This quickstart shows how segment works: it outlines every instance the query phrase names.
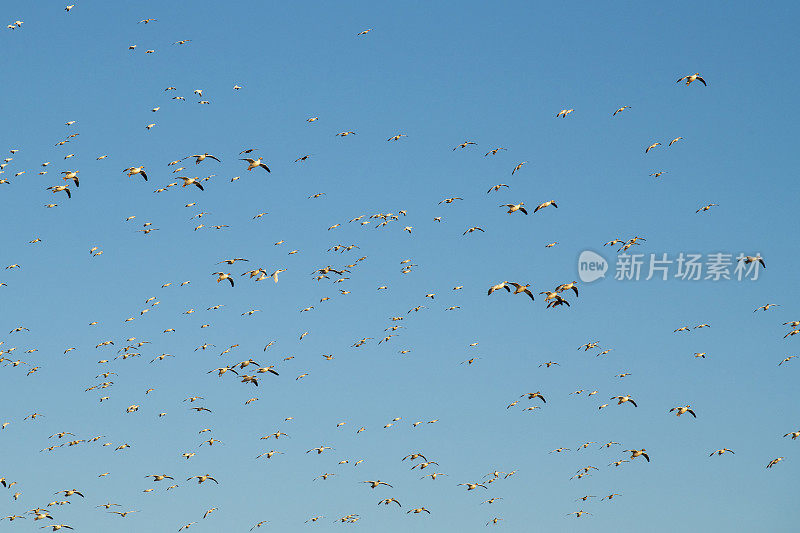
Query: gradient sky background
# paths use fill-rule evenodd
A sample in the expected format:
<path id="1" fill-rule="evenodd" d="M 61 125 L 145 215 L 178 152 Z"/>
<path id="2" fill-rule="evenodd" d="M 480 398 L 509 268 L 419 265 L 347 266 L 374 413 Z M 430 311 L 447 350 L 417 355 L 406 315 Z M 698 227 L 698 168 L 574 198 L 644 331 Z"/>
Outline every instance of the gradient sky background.
<path id="1" fill-rule="evenodd" d="M 797 186 L 792 125 L 797 123 L 796 4 L 788 2 L 557 3 L 503 2 L 78 2 L 70 13 L 54 2 L 5 1 L 3 25 L 23 20 L 23 28 L 0 33 L 4 61 L 2 150 L 19 149 L 0 178 L 1 266 L 18 263 L 22 269 L 0 270 L 0 347 L 29 366 L 0 367 L 3 388 L 0 475 L 19 484 L 0 493 L 2 516 L 48 504 L 56 490 L 76 488 L 87 496 L 48 510 L 77 531 L 173 531 L 194 520 L 192 531 L 245 531 L 262 519 L 267 530 L 478 531 L 494 516 L 510 531 L 796 531 L 795 485 L 799 442 L 781 436 L 800 427 L 796 390 L 800 359 L 777 365 L 798 347 L 784 322 L 798 319 Z M 543 300 L 485 292 L 502 279 L 531 283 L 535 294 L 577 278 L 577 256 L 588 248 L 615 257 L 604 241 L 646 236 L 637 253 L 761 253 L 768 267 L 755 282 L 603 281 L 581 285 L 569 308 L 546 309 Z M 251 358 L 279 369 L 256 388 L 206 371 Z M 313 269 L 351 263 L 366 255 L 343 284 L 312 280 Z M 403 210 L 409 213 L 383 229 L 346 222 L 354 217 Z M 58 430 L 101 441 L 41 453 Z M 44 189 L 75 168 L 82 178 L 71 199 Z M 247 172 L 237 153 L 256 146 L 273 172 Z M 509 216 L 498 205 L 523 201 L 530 207 L 554 198 L 558 207 Z M 216 262 L 231 256 L 251 259 L 228 268 L 237 284 L 215 283 Z M 493 470 L 518 472 L 470 493 L 455 484 L 475 481 Z M 170 161 L 206 151 L 223 161 L 185 162 L 186 174 L 171 174 Z M 206 177 L 205 190 L 175 187 L 154 195 L 179 175 Z M 400 458 L 418 450 L 441 465 L 419 473 Z M 130 337 L 149 341 L 138 358 L 112 360 Z M 630 448 L 646 448 L 652 460 L 608 467 Z M 286 268 L 278 283 L 250 281 L 239 273 Z M 400 336 L 378 345 L 391 316 L 402 316 Z M 114 371 L 112 388 L 84 392 L 102 371 Z M 138 512 L 123 519 L 94 507 L 107 501 Z M 143 476 L 170 473 L 180 487 L 171 491 Z M 624 393 L 633 395 L 638 406 L 596 407 Z M 194 413 L 182 399 L 199 394 L 212 413 Z M 505 407 L 524 393 L 539 390 L 548 399 Z M 675 79 L 699 71 L 709 86 L 675 84 Z M 674 417 L 668 409 L 691 403 L 699 418 Z M 185 478 L 207 472 L 220 481 L 199 486 Z M 145 164 L 149 183 L 120 170 Z M 588 464 L 601 469 L 580 481 L 569 477 Z M 325 251 L 336 243 L 361 247 L 343 254 Z M 387 496 L 399 498 L 403 509 L 375 505 Z M 352 512 L 363 518 L 351 526 L 333 521 Z M 279 429 L 291 435 L 283 441 L 258 439 Z M 373 490 L 360 482 L 372 478 L 394 484 Z M 10 524 L 18 531 L 34 530 L 31 518 Z M 726 446 L 737 453 L 709 459 L 709 452 Z M 285 453 L 268 460 L 253 457 L 272 448 Z M 336 448 L 321 455 L 303 453 L 322 444 Z M 594 339 L 601 349 L 584 352 L 575 348 Z M 357 350 L 350 346 L 363 336 L 376 338 Z M 53 146 L 72 132 L 81 134 L 65 146 Z M 420 265 L 403 276 L 400 260 Z M 500 145 L 509 149 L 489 158 L 482 154 Z M 211 435 L 225 444 L 197 447 Z M 465 198 L 448 206 L 436 203 L 454 195 Z M 447 477 L 419 480 L 435 468 Z M 787 460 L 766 471 L 768 460 L 782 456 Z M 704 322 L 712 328 L 672 333 Z M 137 233 L 148 220 L 160 231 Z M 564 108 L 575 108 L 565 120 L 554 116 Z M 422 505 L 431 515 L 405 514 Z M 479 145 L 452 151 L 466 139 Z M 197 105 L 196 88 L 211 105 Z M 486 233 L 461 234 L 476 224 Z M 565 517 L 580 508 L 592 516 Z M 498 182 L 511 188 L 485 193 Z M 176 357 L 148 363 L 163 352 Z M 753 313 L 767 302 L 781 306 Z M 622 445 L 597 450 L 610 439 Z M 206 341 L 217 348 L 192 351 Z M 720 206 L 696 215 L 709 202 Z"/>

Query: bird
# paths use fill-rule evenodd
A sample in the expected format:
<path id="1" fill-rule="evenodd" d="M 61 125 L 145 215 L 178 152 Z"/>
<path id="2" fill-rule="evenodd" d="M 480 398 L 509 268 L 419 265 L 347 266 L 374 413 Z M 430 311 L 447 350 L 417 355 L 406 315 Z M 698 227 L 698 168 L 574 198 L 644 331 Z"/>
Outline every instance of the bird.
<path id="1" fill-rule="evenodd" d="M 557 118 L 560 117 L 566 118 L 566 116 L 574 111 L 574 109 L 564 109 L 560 111 L 559 111 L 556 116 Z"/>
<path id="2" fill-rule="evenodd" d="M 74 489 L 71 489 L 67 490 L 58 491 L 54 494 L 62 494 L 66 497 L 72 496 L 73 495 L 77 495 L 83 497 L 85 496 L 80 492 Z"/>
<path id="3" fill-rule="evenodd" d="M 471 227 L 464 231 L 462 235 L 465 235 L 469 233 L 474 233 L 472 232 L 479 231 L 484 232 L 486 231 L 479 227 Z"/>
<path id="4" fill-rule="evenodd" d="M 203 187 L 196 176 L 194 178 L 178 176 L 178 180 L 179 179 L 183 180 L 183 183 L 181 187 L 185 187 L 188 185 L 194 185 L 200 189 L 202 192 L 204 189 Z"/>
<path id="5" fill-rule="evenodd" d="M 452 198 L 448 198 L 444 199 L 438 203 L 440 204 L 444 203 L 449 204 L 453 203 L 456 200 L 463 200 L 463 198 L 458 197 L 454 197 Z"/>
<path id="6" fill-rule="evenodd" d="M 512 170 L 511 174 L 514 175 L 516 171 L 518 171 L 523 165 L 527 163 L 527 161 L 523 161 L 516 165 L 514 169 Z"/>
<path id="7" fill-rule="evenodd" d="M 366 483 L 370 485 L 370 488 L 374 489 L 381 485 L 385 485 L 391 488 L 393 486 L 389 484 L 380 480 L 376 480 L 374 481 L 362 481 L 362 483 Z"/>
<path id="8" fill-rule="evenodd" d="M 51 191 L 51 192 L 55 193 L 63 191 L 67 194 L 68 198 L 71 198 L 71 193 L 68 185 L 61 185 L 59 186 L 55 186 L 47 187 L 46 189 Z"/>
<path id="9" fill-rule="evenodd" d="M 619 400 L 617 405 L 622 405 L 622 404 L 627 402 L 631 403 L 634 407 L 638 407 L 634 400 L 632 399 L 630 395 L 625 395 L 627 396 L 616 396 L 609 399 L 615 399 Z"/>
<path id="10" fill-rule="evenodd" d="M 766 467 L 767 469 L 771 468 L 780 462 L 784 460 L 784 457 L 778 457 L 774 459 L 773 459 L 768 463 Z"/>
<path id="11" fill-rule="evenodd" d="M 554 291 L 543 291 L 539 293 L 545 295 L 545 301 L 548 302 L 547 308 L 549 308 L 561 305 L 565 305 L 570 306 L 569 302 L 563 299 L 558 292 Z"/>
<path id="12" fill-rule="evenodd" d="M 655 142 L 647 147 L 645 151 L 645 153 L 648 153 L 649 151 L 657 146 L 661 145 L 661 143 L 659 142 Z"/>
<path id="13" fill-rule="evenodd" d="M 188 156 L 183 159 L 195 158 L 195 164 L 199 164 L 207 158 L 213 159 L 217 161 L 217 162 L 221 162 L 217 157 L 212 155 L 208 153 L 203 153 L 205 154 L 197 154 Z"/>
<path id="14" fill-rule="evenodd" d="M 266 170 L 268 173 L 271 172 L 267 165 L 262 162 L 262 158 L 255 159 L 247 158 L 243 158 L 239 160 L 248 162 L 248 166 L 247 170 L 250 171 L 256 168 L 260 167 Z"/>
<path id="15" fill-rule="evenodd" d="M 674 143 L 678 142 L 678 141 L 683 139 L 684 138 L 680 136 L 673 139 L 669 142 L 668 146 L 672 146 Z"/>
<path id="16" fill-rule="evenodd" d="M 76 187 L 79 187 L 79 179 L 77 175 L 80 171 L 62 171 L 61 173 L 65 175 L 61 177 L 65 181 L 72 180 L 75 184 Z"/>
<path id="17" fill-rule="evenodd" d="M 620 113 L 626 109 L 630 108 L 630 106 L 625 106 L 618 108 L 612 115 L 612 117 L 619 113 Z"/>
<path id="18" fill-rule="evenodd" d="M 218 484 L 219 484 L 219 482 L 209 474 L 205 474 L 207 475 L 200 475 L 194 476 L 187 478 L 187 482 L 189 480 L 196 479 L 198 480 L 198 484 L 202 484 L 204 482 L 208 480 L 211 480 Z"/>
<path id="19" fill-rule="evenodd" d="M 576 298 L 578 295 L 578 290 L 576 286 L 577 282 L 578 281 L 572 281 L 572 282 L 560 285 L 556 288 L 556 292 L 562 292 L 570 290 L 574 291 Z"/>
<path id="20" fill-rule="evenodd" d="M 644 448 L 640 450 L 633 450 L 635 449 L 627 450 L 623 450 L 626 452 L 630 452 L 631 454 L 631 459 L 633 459 L 640 456 L 644 457 L 649 464 L 650 460 L 648 454 L 647 454 L 645 449 Z"/>
<path id="21" fill-rule="evenodd" d="M 537 391 L 538 392 L 530 393 L 526 393 L 520 396 L 521 397 L 527 397 L 527 399 L 531 400 L 535 398 L 537 398 L 541 399 L 543 403 L 546 403 L 546 399 L 543 396 L 541 392 Z"/>
<path id="22" fill-rule="evenodd" d="M 548 200 L 548 201 L 538 205 L 533 211 L 534 213 L 541 209 L 545 209 L 544 208 L 552 205 L 552 206 L 557 208 L 558 207 L 556 204 L 555 200 Z"/>
<path id="23" fill-rule="evenodd" d="M 524 202 L 520 202 L 519 204 L 504 204 L 499 206 L 502 207 L 507 207 L 508 209 L 507 213 L 510 214 L 519 211 L 526 215 L 528 214 L 524 207 L 523 208 Z"/>
<path id="24" fill-rule="evenodd" d="M 454 152 L 457 148 L 461 148 L 462 149 L 468 146 L 469 145 L 476 145 L 478 144 L 472 141 L 466 141 L 464 142 L 459 144 L 452 149 Z"/>
<path id="25" fill-rule="evenodd" d="M 712 208 L 719 205 L 720 204 L 716 204 L 712 203 L 713 204 L 709 204 L 697 210 L 696 213 L 698 213 L 710 210 Z"/>
<path id="26" fill-rule="evenodd" d="M 529 296 L 531 300 L 535 300 L 533 293 L 529 290 L 530 284 L 523 285 L 518 283 L 512 282 L 506 282 L 515 288 L 513 293 L 514 295 L 523 293 Z M 510 293 L 510 288 L 509 291 Z"/>
<path id="27" fill-rule="evenodd" d="M 745 264 L 749 264 L 755 262 L 760 263 L 763 268 L 767 268 L 763 259 L 760 255 L 758 256 L 745 256 L 737 260 L 742 261 L 744 261 Z"/>
<path id="28" fill-rule="evenodd" d="M 724 454 L 724 453 L 728 452 L 732 454 L 736 453 L 732 450 L 728 448 L 724 448 L 722 449 L 716 450 L 710 453 L 709 457 L 715 455 L 715 454 L 719 456 Z"/>
<path id="29" fill-rule="evenodd" d="M 769 303 L 771 304 L 766 304 L 757 308 L 752 312 L 755 312 L 759 310 L 763 310 L 764 311 L 768 310 L 772 307 L 776 307 L 780 305 L 779 304 L 775 304 Z"/>
<path id="30" fill-rule="evenodd" d="M 309 449 L 311 450 L 306 451 L 306 453 L 309 453 L 313 451 L 316 451 L 318 455 L 323 453 L 324 450 L 329 449 L 333 449 L 332 447 L 328 446 L 320 446 L 320 447 Z"/>
<path id="31" fill-rule="evenodd" d="M 128 178 L 138 174 L 143 177 L 145 181 L 149 181 L 147 175 L 144 171 L 145 166 L 141 166 L 137 167 L 130 167 L 123 170 L 123 172 L 127 172 Z"/>
<path id="32" fill-rule="evenodd" d="M 230 283 L 232 287 L 234 287 L 234 283 L 233 278 L 232 278 L 230 273 L 216 272 L 211 274 L 214 275 L 218 276 L 217 283 L 218 283 L 223 280 L 227 279 Z"/>
<path id="33" fill-rule="evenodd" d="M 509 282 L 508 281 L 504 281 L 500 283 L 492 286 L 491 286 L 488 291 L 488 295 L 490 295 L 494 292 L 498 290 L 504 289 L 508 291 L 509 292 L 511 292 L 509 287 L 508 286 Z"/>
<path id="34" fill-rule="evenodd" d="M 695 412 L 691 409 L 689 405 L 685 405 L 687 406 L 683 406 L 675 407 L 671 408 L 669 412 L 671 412 L 675 411 L 677 416 L 680 416 L 688 412 L 690 414 L 695 418 L 697 418 Z"/>
<path id="35" fill-rule="evenodd" d="M 169 479 L 174 480 L 174 478 L 165 474 L 151 474 L 144 477 L 152 477 L 154 482 L 155 481 L 161 481 L 165 479 Z"/>
<path id="36" fill-rule="evenodd" d="M 704 86 L 708 86 L 706 82 L 700 75 L 700 73 L 696 73 L 694 74 L 685 76 L 678 79 L 676 83 L 680 83 L 681 81 L 686 80 L 686 87 L 696 80 L 700 81 Z"/>

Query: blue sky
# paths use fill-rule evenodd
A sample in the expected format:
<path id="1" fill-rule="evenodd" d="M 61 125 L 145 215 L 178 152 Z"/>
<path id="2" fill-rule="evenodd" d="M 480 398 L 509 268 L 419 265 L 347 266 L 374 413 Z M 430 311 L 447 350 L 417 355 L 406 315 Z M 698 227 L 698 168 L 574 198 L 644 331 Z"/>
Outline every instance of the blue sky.
<path id="1" fill-rule="evenodd" d="M 0 408 L 3 476 L 19 483 L 0 494 L 3 517 L 49 503 L 57 490 L 77 488 L 87 496 L 48 510 L 78 531 L 173 531 L 194 520 L 192 531 L 245 531 L 263 519 L 266 528 L 287 531 L 343 528 L 335 519 L 356 512 L 359 527 L 384 531 L 478 531 L 496 516 L 505 530 L 596 531 L 752 530 L 793 531 L 799 513 L 791 511 L 798 443 L 782 436 L 800 428 L 795 390 L 800 359 L 777 365 L 798 348 L 783 322 L 799 320 L 793 148 L 795 4 L 578 2 L 538 5 L 524 2 L 266 3 L 78 3 L 67 13 L 60 4 L 7 1 L 1 9 L 7 24 L 24 20 L 22 28 L 0 32 L 5 71 L 2 149 L 12 158 L 0 178 L 2 245 L 0 277 L 0 348 L 27 365 L 0 367 L 5 401 Z M 646 236 L 636 253 L 761 253 L 767 265 L 756 281 L 603 281 L 581 284 L 569 308 L 546 309 L 539 292 L 576 279 L 579 252 L 595 249 L 613 264 L 615 252 L 603 242 Z M 263 377 L 258 388 L 206 371 L 252 358 L 281 372 Z M 70 198 L 47 191 L 63 170 L 80 170 L 81 185 Z M 502 292 L 486 297 L 487 287 L 504 280 L 531 283 L 536 301 Z M 314 269 L 349 264 L 365 255 L 343 283 L 312 279 Z M 41 453 L 61 430 L 101 441 Z M 215 282 L 216 263 L 232 256 L 250 259 L 229 267 L 237 286 Z M 255 147 L 273 172 L 247 171 L 238 153 Z M 379 229 L 348 219 L 402 210 L 399 220 Z M 459 486 L 495 470 L 517 473 L 470 492 Z M 182 162 L 186 170 L 175 175 L 167 162 L 207 151 L 222 161 Z M 147 342 L 138 358 L 113 360 L 130 337 Z M 646 448 L 652 461 L 610 466 L 630 449 Z M 241 272 L 285 268 L 278 281 L 252 282 Z M 418 450 L 437 463 L 421 473 L 401 458 Z M 203 190 L 167 186 L 179 176 L 206 178 Z M 94 507 L 107 501 L 138 512 L 122 519 Z M 676 84 L 677 78 L 700 71 L 709 86 Z M 105 371 L 116 372 L 108 389 L 87 391 Z M 506 410 L 521 394 L 542 390 L 548 403 L 525 400 Z M 670 408 L 691 403 L 699 418 L 668 414 Z M 145 474 L 175 476 L 176 489 L 147 480 Z M 626 393 L 639 405 L 596 407 Z M 521 202 L 530 213 L 508 215 L 498 205 Z M 221 482 L 198 485 L 185 478 L 208 472 Z M 120 170 L 145 164 L 149 182 Z M 600 469 L 582 480 L 569 477 L 588 464 Z M 396 497 L 403 508 L 376 506 L 378 499 Z M 393 484 L 373 490 L 359 481 L 376 479 Z M 531 208 L 549 199 L 559 204 L 534 214 Z M 674 329 L 703 323 L 712 327 L 673 334 Z M 346 253 L 326 251 L 337 244 L 360 246 Z M 31 518 L 11 523 L 20 531 L 33 528 Z M 290 438 L 259 440 L 280 428 Z M 254 456 L 272 449 L 285 453 L 268 460 Z M 600 348 L 586 352 L 575 348 L 596 339 Z M 376 344 L 397 323 L 399 336 Z M 321 455 L 304 451 L 322 445 L 335 447 Z M 419 480 L 435 468 L 447 477 Z M 564 516 L 580 508 L 593 514 L 579 518 Z M 736 455 L 707 456 L 725 446 Z M 775 457 L 787 458 L 771 470 L 763 468 Z M 213 413 L 194 413 L 188 405 L 209 407 Z M 405 514 L 424 505 L 432 514 Z M 402 275 L 406 258 L 418 267 Z M 224 444 L 198 446 L 212 436 Z M 139 233 L 147 221 L 159 231 Z M 451 150 L 468 139 L 478 145 Z M 486 230 L 461 236 L 472 225 Z"/>

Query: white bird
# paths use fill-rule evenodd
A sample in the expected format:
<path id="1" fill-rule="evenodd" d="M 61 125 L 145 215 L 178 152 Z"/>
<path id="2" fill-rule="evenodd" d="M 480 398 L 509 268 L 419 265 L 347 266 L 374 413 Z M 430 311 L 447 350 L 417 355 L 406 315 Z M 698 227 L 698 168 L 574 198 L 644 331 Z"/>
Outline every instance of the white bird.
<path id="1" fill-rule="evenodd" d="M 696 74 L 688 75 L 678 79 L 676 83 L 680 83 L 681 81 L 686 80 L 686 87 L 696 80 L 700 81 L 704 86 L 708 86 L 704 79 L 700 75 L 700 73 L 694 73 Z"/>
<path id="2" fill-rule="evenodd" d="M 262 158 L 255 159 L 247 158 L 241 158 L 241 160 L 248 162 L 248 166 L 247 170 L 250 171 L 256 168 L 260 167 L 266 170 L 268 173 L 271 172 L 267 165 L 262 162 Z"/>

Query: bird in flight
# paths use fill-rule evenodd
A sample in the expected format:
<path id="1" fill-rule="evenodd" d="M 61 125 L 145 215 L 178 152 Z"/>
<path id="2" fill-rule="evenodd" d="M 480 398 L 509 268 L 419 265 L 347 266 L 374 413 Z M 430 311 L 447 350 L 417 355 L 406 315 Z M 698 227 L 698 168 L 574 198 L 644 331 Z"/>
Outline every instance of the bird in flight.
<path id="1" fill-rule="evenodd" d="M 456 146 L 451 150 L 455 151 L 458 148 L 462 148 L 462 149 L 468 146 L 469 145 L 477 145 L 477 143 L 470 141 L 466 141 Z"/>
<path id="2" fill-rule="evenodd" d="M 680 83 L 682 81 L 686 80 L 686 86 L 688 86 L 693 82 L 697 80 L 701 82 L 704 86 L 708 86 L 706 82 L 700 75 L 700 73 L 696 73 L 679 78 L 676 83 Z"/>
<path id="3" fill-rule="evenodd" d="M 239 160 L 246 161 L 248 165 L 247 171 L 251 171 L 256 168 L 261 168 L 265 169 L 268 173 L 271 172 L 267 165 L 262 162 L 262 158 L 255 159 L 247 158 L 243 158 Z"/>

